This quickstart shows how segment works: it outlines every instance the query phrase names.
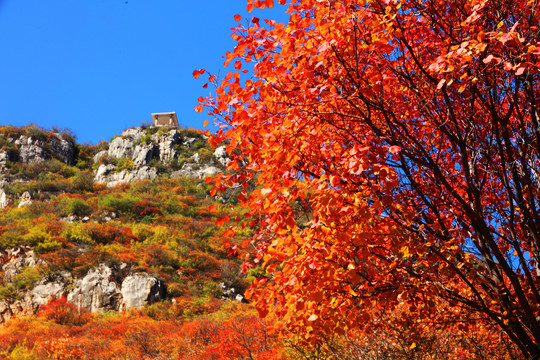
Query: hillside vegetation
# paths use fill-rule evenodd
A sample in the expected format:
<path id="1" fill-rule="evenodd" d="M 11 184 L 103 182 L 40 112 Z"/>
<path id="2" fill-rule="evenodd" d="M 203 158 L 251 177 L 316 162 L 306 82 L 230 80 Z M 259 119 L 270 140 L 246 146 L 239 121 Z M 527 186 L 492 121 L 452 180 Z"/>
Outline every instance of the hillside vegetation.
<path id="1" fill-rule="evenodd" d="M 77 144 L 69 131 L 47 130 L 31 125 L 23 128 L 1 127 L 0 134 L 0 286 L 0 359 L 362 359 L 417 359 L 516 358 L 512 347 L 499 338 L 489 336 L 472 338 L 437 325 L 404 321 L 392 330 L 383 325 L 391 318 L 407 319 L 405 306 L 397 312 L 378 313 L 369 334 L 346 329 L 320 341 L 315 347 L 296 335 L 283 336 L 274 331 L 284 320 L 268 317 L 263 320 L 245 297 L 252 280 L 262 284 L 273 276 L 258 265 L 241 270 L 242 259 L 231 256 L 238 252 L 244 257 L 255 252 L 249 241 L 257 226 L 237 227 L 233 239 L 222 225 L 238 225 L 248 211 L 235 203 L 239 190 L 234 187 L 213 197 L 212 188 L 203 175 L 226 171 L 227 154 L 222 146 L 211 148 L 200 131 L 191 129 L 143 128 L 128 129 L 108 142 L 93 145 Z M 477 334 L 486 333 L 480 324 Z"/>

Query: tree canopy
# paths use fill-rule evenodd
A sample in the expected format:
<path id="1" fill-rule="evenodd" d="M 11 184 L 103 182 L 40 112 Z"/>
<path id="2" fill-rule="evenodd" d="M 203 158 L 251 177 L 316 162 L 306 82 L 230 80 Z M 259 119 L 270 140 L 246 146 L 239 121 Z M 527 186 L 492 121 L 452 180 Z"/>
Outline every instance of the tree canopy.
<path id="1" fill-rule="evenodd" d="M 540 233 L 539 192 L 540 178 L 539 73 L 540 37 L 537 1 L 518 0 L 292 0 L 289 5 L 289 24 L 254 18 L 234 29 L 235 49 L 225 57 L 237 69 L 221 79 L 209 74 L 216 87 L 216 95 L 201 99 L 200 112 L 205 106 L 222 128 L 210 140 L 217 143 L 228 137 L 231 175 L 215 177 L 215 192 L 238 183 L 247 187 L 250 180 L 259 186 L 253 193 L 243 192 L 238 199 L 250 209 L 246 223 L 259 229 L 251 242 L 256 249 L 255 257 L 246 256 L 246 267 L 260 262 L 271 276 L 255 281 L 250 293 L 262 316 L 271 311 L 283 320 L 281 327 L 314 341 L 318 336 L 384 325 L 386 315 L 405 308 L 407 318 L 418 324 L 454 326 L 461 331 L 506 335 L 526 358 L 540 358 Z M 248 0 L 248 9 L 274 6 L 272 0 Z M 252 68 L 249 80 L 241 71 Z"/>

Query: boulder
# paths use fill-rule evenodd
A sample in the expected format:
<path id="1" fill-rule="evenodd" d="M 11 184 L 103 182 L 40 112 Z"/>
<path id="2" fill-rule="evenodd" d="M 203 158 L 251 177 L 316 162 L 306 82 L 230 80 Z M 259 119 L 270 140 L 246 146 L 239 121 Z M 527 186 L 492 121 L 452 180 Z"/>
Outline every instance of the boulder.
<path id="1" fill-rule="evenodd" d="M 108 153 L 109 156 L 115 158 L 119 158 L 123 157 L 131 159 L 134 151 L 135 146 L 135 142 L 140 140 L 144 134 L 143 128 L 133 128 L 125 130 L 120 136 L 118 136 L 110 142 Z"/>
<path id="2" fill-rule="evenodd" d="M 227 165 L 230 161 L 230 159 L 226 150 L 226 146 L 220 146 L 216 148 L 214 152 L 214 156 L 219 163 L 224 166 L 228 166 Z"/>
<path id="3" fill-rule="evenodd" d="M 165 296 L 165 287 L 161 281 L 147 274 L 137 273 L 126 277 L 122 283 L 121 291 L 123 299 L 121 309 L 126 310 L 132 308 L 140 308 L 148 304 L 151 304 L 164 298 Z"/>
<path id="4" fill-rule="evenodd" d="M 0 323 L 2 323 L 10 319 L 13 315 L 13 314 L 9 305 L 10 304 L 5 301 L 0 301 Z"/>
<path id="5" fill-rule="evenodd" d="M 31 205 L 32 203 L 32 201 L 30 193 L 27 191 L 21 195 L 19 204 L 18 205 L 19 208 Z"/>
<path id="6" fill-rule="evenodd" d="M 96 174 L 94 178 L 94 182 L 97 183 L 106 183 L 107 181 L 107 177 L 110 173 L 114 171 L 115 167 L 114 165 L 110 164 L 103 164 L 101 165 L 100 165 L 96 172 Z"/>
<path id="7" fill-rule="evenodd" d="M 48 282 L 37 285 L 31 291 L 33 307 L 38 307 L 47 304 L 50 300 L 61 297 L 65 291 L 65 284 L 62 282 Z"/>
<path id="8" fill-rule="evenodd" d="M 0 150 L 0 169 L 4 170 L 7 163 L 10 160 L 9 155 L 6 150 Z"/>
<path id="9" fill-rule="evenodd" d="M 100 162 L 99 161 L 100 159 L 109 154 L 107 150 L 102 150 L 94 155 L 93 159 L 94 163 Z"/>
<path id="10" fill-rule="evenodd" d="M 31 137 L 21 136 L 20 140 L 20 144 L 19 153 L 20 161 L 25 164 L 38 163 L 43 163 L 46 159 L 46 154 L 43 148 L 39 142 L 34 143 Z"/>
<path id="11" fill-rule="evenodd" d="M 48 140 L 48 146 L 51 150 L 51 154 L 56 158 L 69 165 L 73 165 L 75 157 L 75 146 L 72 142 L 67 140 L 63 138 L 61 134 L 55 133 L 53 134 L 55 135 Z"/>
<path id="12" fill-rule="evenodd" d="M 117 284 L 109 279 L 112 274 L 112 268 L 103 265 L 98 268 L 91 270 L 84 278 L 76 280 L 73 289 L 67 294 L 67 300 L 72 303 L 91 312 L 112 311 L 118 310 L 121 299 L 121 294 Z"/>
<path id="13" fill-rule="evenodd" d="M 4 209 L 5 208 L 9 205 L 10 201 L 10 199 L 7 195 L 3 189 L 0 189 L 0 209 Z"/>

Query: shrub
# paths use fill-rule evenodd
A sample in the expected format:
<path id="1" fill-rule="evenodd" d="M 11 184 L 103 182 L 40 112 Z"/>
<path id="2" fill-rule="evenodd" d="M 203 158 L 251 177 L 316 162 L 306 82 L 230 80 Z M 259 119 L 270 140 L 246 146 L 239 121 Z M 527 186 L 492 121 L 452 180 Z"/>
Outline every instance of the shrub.
<path id="1" fill-rule="evenodd" d="M 83 224 L 75 224 L 70 227 L 65 231 L 64 230 L 63 236 L 68 240 L 80 244 L 93 244 L 94 242 L 92 239 L 91 233 L 88 225 Z"/>
<path id="2" fill-rule="evenodd" d="M 84 216 L 90 214 L 90 206 L 84 201 L 78 198 L 71 198 L 63 197 L 58 205 L 60 214 L 64 216 L 71 214 L 71 215 Z"/>
<path id="3" fill-rule="evenodd" d="M 133 208 L 136 202 L 141 199 L 129 197 L 120 198 L 110 195 L 105 197 L 100 201 L 100 205 L 106 207 L 111 208 L 121 213 L 133 213 Z"/>
<path id="4" fill-rule="evenodd" d="M 65 297 L 55 299 L 51 300 L 48 304 L 41 306 L 38 312 L 38 316 L 44 317 L 61 325 L 70 325 L 81 326 L 87 323 L 91 320 L 92 316 L 86 309 L 78 309 L 76 305 L 69 303 Z"/>
<path id="5" fill-rule="evenodd" d="M 90 170 L 86 170 L 88 171 L 81 171 L 76 174 L 72 179 L 73 183 L 72 182 L 73 190 L 82 192 L 85 191 L 92 191 L 94 187 L 94 175 L 92 171 Z"/>
<path id="6" fill-rule="evenodd" d="M 132 241 L 138 241 L 139 239 L 134 235 L 129 227 L 120 226 L 116 226 L 113 224 L 99 224 L 91 227 L 90 231 L 92 239 L 97 243 L 103 244 L 118 243 L 128 243 L 128 244 Z"/>
<path id="7" fill-rule="evenodd" d="M 119 158 L 117 162 L 115 171 L 119 172 L 123 170 L 129 170 L 133 169 L 134 165 L 134 163 L 131 159 L 124 157 L 120 158 Z"/>
<path id="8" fill-rule="evenodd" d="M 154 203 L 147 199 L 143 199 L 135 203 L 133 207 L 133 211 L 136 216 L 140 218 L 143 218 L 147 216 L 157 215 L 161 215 L 161 211 L 159 207 L 154 204 Z"/>
<path id="9" fill-rule="evenodd" d="M 43 128 L 38 126 L 35 124 L 31 124 L 24 127 L 24 132 L 26 136 L 43 141 L 44 142 L 48 140 L 49 136 L 49 135 L 48 131 Z"/>
<path id="10" fill-rule="evenodd" d="M 40 280 L 43 276 L 41 269 L 34 267 L 27 266 L 27 267 L 22 268 L 15 278 L 14 285 L 16 289 L 28 289 L 32 287 Z"/>
<path id="11" fill-rule="evenodd" d="M 0 285 L 0 300 L 13 299 L 15 299 L 17 295 L 17 292 L 15 288 L 12 284 L 7 284 L 5 285 Z"/>

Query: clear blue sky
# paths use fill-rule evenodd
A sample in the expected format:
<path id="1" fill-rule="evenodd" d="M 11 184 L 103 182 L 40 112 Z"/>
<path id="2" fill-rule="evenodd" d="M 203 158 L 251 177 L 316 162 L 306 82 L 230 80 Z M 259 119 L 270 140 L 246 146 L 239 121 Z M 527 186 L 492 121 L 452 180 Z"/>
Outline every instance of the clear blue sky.
<path id="1" fill-rule="evenodd" d="M 167 0 L 0 0 L 0 124 L 21 126 L 31 123 L 48 128 L 54 126 L 71 128 L 80 142 L 96 143 L 100 140 L 108 140 L 126 128 L 140 125 L 142 121 L 149 120 L 152 112 L 176 111 L 180 125 L 200 128 L 207 117 L 194 111 L 198 97 L 207 95 L 210 90 L 201 88 L 204 81 L 192 79 L 192 71 L 202 67 L 214 72 L 223 67 L 223 55 L 233 47 L 230 28 L 235 26 L 234 15 L 239 14 L 245 17 L 256 16 L 286 22 L 285 6 L 247 14 L 245 0 L 209 0 L 205 1 Z"/>

